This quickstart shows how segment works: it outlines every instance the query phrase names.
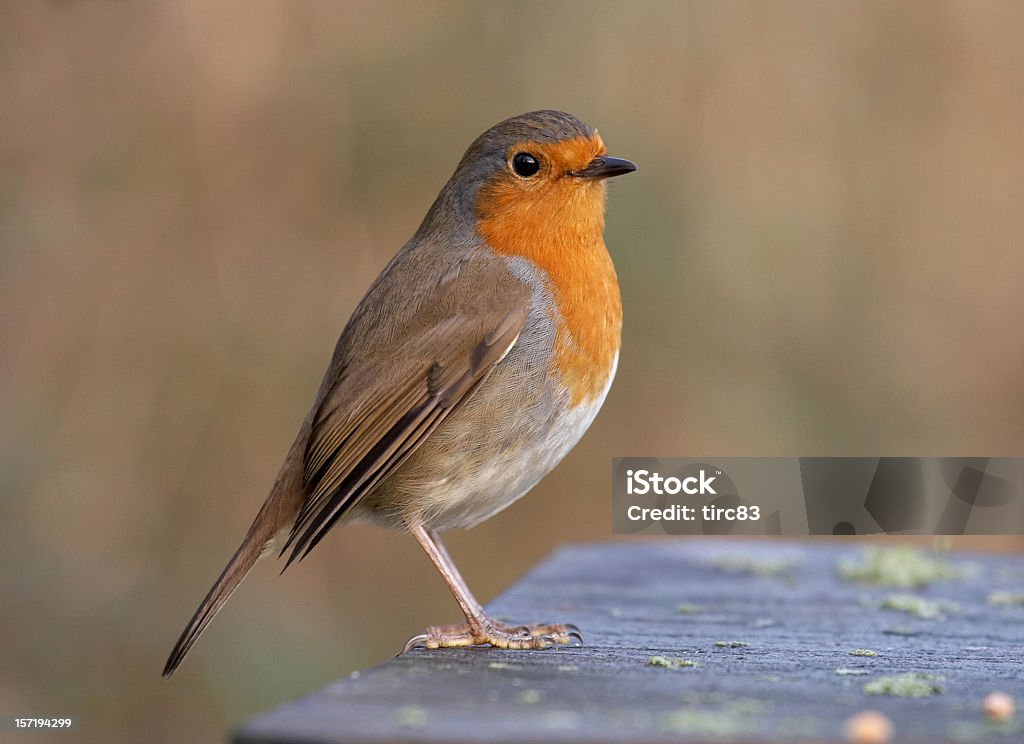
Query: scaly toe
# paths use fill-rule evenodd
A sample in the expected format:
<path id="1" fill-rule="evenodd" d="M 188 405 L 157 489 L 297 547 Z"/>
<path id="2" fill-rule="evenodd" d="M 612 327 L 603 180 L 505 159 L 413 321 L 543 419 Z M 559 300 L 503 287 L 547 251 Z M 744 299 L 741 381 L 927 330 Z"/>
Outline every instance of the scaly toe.
<path id="1" fill-rule="evenodd" d="M 548 624 L 525 626 L 531 636 L 546 636 L 551 638 L 554 643 L 561 645 L 582 645 L 583 641 L 582 633 L 576 625 L 570 624 Z"/>
<path id="2" fill-rule="evenodd" d="M 479 628 L 468 624 L 429 627 L 425 633 L 416 636 L 407 641 L 401 653 L 406 653 L 415 648 L 433 649 L 489 645 L 496 648 L 520 650 L 545 649 L 557 645 L 579 646 L 583 644 L 582 634 L 575 625 L 563 624 L 512 625 L 495 621 L 489 621 Z"/>
<path id="3" fill-rule="evenodd" d="M 542 624 L 513 626 L 502 623 L 492 622 L 490 627 L 486 627 L 481 635 L 485 638 L 485 643 L 501 648 L 522 649 L 539 649 L 548 648 L 554 645 L 582 645 L 583 641 L 581 632 L 577 626 L 569 624 Z"/>
<path id="4" fill-rule="evenodd" d="M 523 624 L 519 625 L 514 625 L 495 620 L 491 621 L 490 630 L 494 632 L 515 636 L 526 637 L 533 635 L 531 626 Z"/>

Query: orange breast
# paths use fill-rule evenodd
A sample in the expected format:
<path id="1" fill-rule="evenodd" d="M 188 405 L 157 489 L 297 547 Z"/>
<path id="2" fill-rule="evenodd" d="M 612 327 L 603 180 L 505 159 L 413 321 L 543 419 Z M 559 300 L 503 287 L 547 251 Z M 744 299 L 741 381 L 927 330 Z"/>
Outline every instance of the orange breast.
<path id="1" fill-rule="evenodd" d="M 546 273 L 557 307 L 557 316 L 561 319 L 552 366 L 569 387 L 573 406 L 592 401 L 604 391 L 621 339 L 621 298 L 615 270 L 603 239 L 605 191 L 604 182 L 561 177 L 530 190 L 513 181 L 499 179 L 483 188 L 478 199 L 478 231 L 498 254 L 526 258 Z"/>

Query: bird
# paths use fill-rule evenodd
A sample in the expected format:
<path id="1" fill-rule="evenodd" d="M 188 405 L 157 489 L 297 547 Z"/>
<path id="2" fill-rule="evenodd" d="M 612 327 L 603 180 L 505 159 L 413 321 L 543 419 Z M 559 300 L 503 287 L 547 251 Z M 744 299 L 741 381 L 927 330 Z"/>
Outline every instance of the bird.
<path id="1" fill-rule="evenodd" d="M 604 240 L 606 179 L 637 170 L 632 161 L 609 156 L 599 132 L 569 113 L 543 109 L 515 116 L 490 127 L 472 142 L 414 234 L 376 278 L 344 327 L 314 400 L 262 506 L 242 542 L 182 632 L 166 662 L 162 676 L 170 676 L 258 560 L 272 554 L 285 559 L 284 569 L 307 555 L 337 524 L 370 523 L 412 534 L 443 577 L 465 617 L 466 623 L 431 627 L 408 641 L 402 651 L 484 645 L 508 649 L 541 649 L 582 642 L 581 630 L 570 624 L 509 625 L 487 615 L 462 578 L 439 536 L 444 530 L 473 527 L 521 498 L 576 445 L 599 411 L 615 376 L 621 343 L 622 307 L 616 272 Z"/>

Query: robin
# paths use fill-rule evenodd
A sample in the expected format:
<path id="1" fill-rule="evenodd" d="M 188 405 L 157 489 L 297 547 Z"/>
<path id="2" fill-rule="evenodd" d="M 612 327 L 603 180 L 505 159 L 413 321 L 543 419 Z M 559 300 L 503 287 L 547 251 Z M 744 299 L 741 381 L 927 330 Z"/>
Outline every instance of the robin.
<path id="1" fill-rule="evenodd" d="M 369 288 L 341 335 L 315 400 L 290 449 L 267 498 L 242 543 L 196 611 L 169 656 L 163 674 L 170 675 L 256 562 L 270 553 L 288 554 L 285 568 L 309 553 L 337 523 L 367 522 L 411 533 L 441 573 L 465 615 L 466 624 L 430 628 L 407 643 L 405 649 L 485 645 L 515 649 L 533 649 L 583 641 L 577 628 L 563 624 L 512 626 L 488 617 L 463 580 L 438 535 L 445 529 L 474 526 L 524 495 L 571 450 L 595 418 L 614 377 L 620 348 L 621 304 L 616 274 L 603 239 L 606 178 L 635 171 L 633 162 L 608 156 L 598 132 L 568 113 L 547 110 L 515 116 L 490 128 L 473 142 L 417 230 Z"/>

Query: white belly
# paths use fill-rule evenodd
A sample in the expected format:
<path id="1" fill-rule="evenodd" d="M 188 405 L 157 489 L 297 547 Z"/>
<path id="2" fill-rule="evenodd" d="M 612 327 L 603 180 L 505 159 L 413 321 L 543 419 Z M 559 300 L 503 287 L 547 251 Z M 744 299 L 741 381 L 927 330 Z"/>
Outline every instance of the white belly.
<path id="1" fill-rule="evenodd" d="M 431 456 L 434 466 L 429 469 L 414 467 L 400 474 L 388 484 L 392 504 L 402 504 L 402 513 L 431 529 L 443 530 L 458 527 L 471 527 L 497 513 L 525 494 L 557 465 L 579 441 L 600 410 L 614 377 L 618 359 L 616 355 L 603 390 L 593 399 L 552 417 L 524 419 L 521 433 L 511 435 L 515 445 L 486 447 L 486 456 L 472 457 L 468 441 L 461 445 L 451 441 L 443 450 L 452 454 L 445 456 L 434 450 Z M 375 509 L 370 513 L 364 512 L 353 516 L 389 526 L 398 527 L 391 515 Z M 493 442 L 485 431 L 475 431 L 475 437 L 484 437 Z M 445 433 L 440 429 L 435 433 L 444 437 Z M 465 441 L 470 437 L 462 432 Z"/>
<path id="2" fill-rule="evenodd" d="M 431 505 L 432 517 L 430 526 L 435 529 L 446 529 L 454 527 L 471 527 L 497 513 L 525 494 L 557 465 L 579 441 L 592 423 L 603 403 L 614 377 L 618 359 L 617 354 L 603 390 L 596 398 L 565 413 L 544 434 L 516 453 L 511 453 L 480 469 L 475 477 L 450 484 L 450 490 L 442 495 Z"/>

